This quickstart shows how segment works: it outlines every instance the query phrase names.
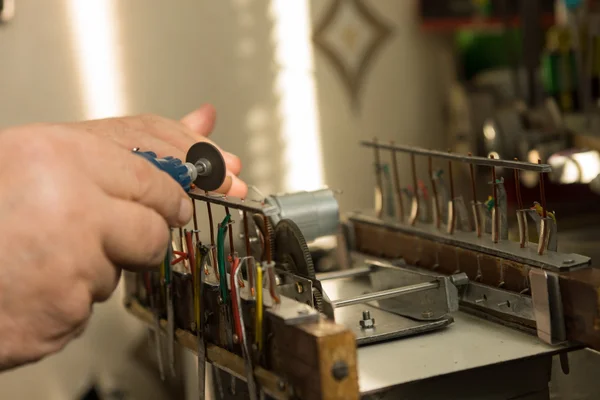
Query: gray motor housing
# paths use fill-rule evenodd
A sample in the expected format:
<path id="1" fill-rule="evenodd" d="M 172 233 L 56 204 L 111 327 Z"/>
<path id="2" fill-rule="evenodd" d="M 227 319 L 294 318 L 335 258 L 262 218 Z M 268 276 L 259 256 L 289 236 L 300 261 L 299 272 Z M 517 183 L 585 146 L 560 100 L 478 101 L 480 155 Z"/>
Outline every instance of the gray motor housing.
<path id="1" fill-rule="evenodd" d="M 275 227 L 281 219 L 290 219 L 296 223 L 302 232 L 307 242 L 310 242 L 320 237 L 337 234 L 339 230 L 340 219 L 339 212 L 339 205 L 334 192 L 330 189 L 323 189 L 315 191 L 305 191 L 287 194 L 273 195 L 267 197 L 265 202 L 278 208 L 279 212 L 275 215 L 271 216 L 271 222 Z"/>

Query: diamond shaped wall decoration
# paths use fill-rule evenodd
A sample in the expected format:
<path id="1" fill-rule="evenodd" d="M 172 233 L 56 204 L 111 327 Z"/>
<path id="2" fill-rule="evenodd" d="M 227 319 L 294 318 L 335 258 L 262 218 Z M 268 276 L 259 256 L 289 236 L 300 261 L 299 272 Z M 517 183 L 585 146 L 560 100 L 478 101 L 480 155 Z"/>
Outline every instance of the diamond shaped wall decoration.
<path id="1" fill-rule="evenodd" d="M 367 7 L 364 0 L 332 0 L 331 5 L 316 28 L 313 37 L 314 44 L 325 56 L 335 69 L 340 77 L 350 96 L 353 107 L 357 108 L 359 104 L 359 92 L 369 67 L 372 63 L 377 53 L 391 34 L 392 30 L 383 20 Z"/>

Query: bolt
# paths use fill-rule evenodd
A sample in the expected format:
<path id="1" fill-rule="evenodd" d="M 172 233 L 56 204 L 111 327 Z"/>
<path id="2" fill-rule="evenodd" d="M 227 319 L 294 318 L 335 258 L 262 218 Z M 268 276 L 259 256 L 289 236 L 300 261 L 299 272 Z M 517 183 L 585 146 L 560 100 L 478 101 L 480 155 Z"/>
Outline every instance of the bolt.
<path id="1" fill-rule="evenodd" d="M 237 334 L 233 334 L 232 337 L 232 339 L 235 344 L 239 343 L 239 338 Z"/>
<path id="2" fill-rule="evenodd" d="M 349 368 L 346 362 L 341 360 L 335 362 L 332 367 L 331 372 L 335 380 L 340 381 L 347 377 L 349 374 Z"/>
<path id="3" fill-rule="evenodd" d="M 563 262 L 563 264 L 568 265 L 573 264 L 575 261 L 572 259 L 565 259 L 567 260 L 563 260 L 562 264 Z"/>
<path id="4" fill-rule="evenodd" d="M 510 307 L 510 303 L 507 299 L 507 301 L 501 302 L 496 305 L 499 307 Z"/>
<path id="5" fill-rule="evenodd" d="M 432 318 L 434 314 L 432 311 L 425 311 L 423 312 L 422 313 L 422 317 L 425 318 Z"/>
<path id="6" fill-rule="evenodd" d="M 298 294 L 302 294 L 304 292 L 304 288 L 302 283 L 300 282 L 296 282 L 296 290 Z"/>
<path id="7" fill-rule="evenodd" d="M 366 310 L 362 312 L 362 320 L 358 321 L 362 329 L 374 328 L 375 322 L 374 318 L 371 318 L 370 311 Z"/>

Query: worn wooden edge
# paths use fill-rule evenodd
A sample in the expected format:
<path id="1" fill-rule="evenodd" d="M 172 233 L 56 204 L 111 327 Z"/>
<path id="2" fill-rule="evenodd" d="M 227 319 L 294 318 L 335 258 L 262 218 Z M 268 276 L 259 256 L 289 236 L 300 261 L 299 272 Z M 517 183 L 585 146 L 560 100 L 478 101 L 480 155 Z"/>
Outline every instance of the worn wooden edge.
<path id="1" fill-rule="evenodd" d="M 296 389 L 296 393 L 300 398 L 313 400 L 330 399 L 334 400 L 350 399 L 358 399 L 360 395 L 358 382 L 357 351 L 356 339 L 351 330 L 330 320 L 321 319 L 317 322 L 294 326 L 285 325 L 282 321 L 271 321 L 273 331 L 278 332 L 272 344 L 275 348 L 271 361 L 273 366 L 287 376 Z M 334 372 L 334 366 L 346 368 L 345 376 L 336 378 Z"/>
<path id="2" fill-rule="evenodd" d="M 457 266 L 468 275 L 470 279 L 492 287 L 498 287 L 502 284 L 503 289 L 518 293 L 529 290 L 528 271 L 537 267 L 465 249 L 458 249 L 448 245 L 442 245 L 425 238 L 412 236 L 383 226 L 378 226 L 353 220 L 355 249 L 369 255 L 391 259 L 403 258 L 407 263 L 447 275 L 458 272 Z M 600 351 L 600 270 L 590 267 L 572 271 L 556 272 L 559 278 L 567 336 L 567 340 L 579 343 Z M 437 261 L 435 257 L 429 249 L 435 249 L 439 256 Z"/>
<path id="3" fill-rule="evenodd" d="M 242 381 L 246 382 L 245 364 L 243 358 L 220 347 L 208 342 L 206 346 L 207 354 L 207 361 L 215 365 L 219 368 L 233 375 Z M 292 398 L 285 387 L 279 384 L 283 381 L 281 377 L 261 367 L 256 367 L 254 371 L 255 377 L 262 390 L 268 395 L 278 400 L 284 400 Z M 154 318 L 151 311 L 144 307 L 135 299 L 130 298 L 125 301 L 125 306 L 128 311 L 143 322 L 149 325 L 154 324 Z M 175 341 L 197 356 L 197 337 L 193 334 L 187 331 L 180 329 L 176 329 L 175 336 Z M 162 335 L 166 335 L 167 321 L 161 318 L 160 322 Z"/>

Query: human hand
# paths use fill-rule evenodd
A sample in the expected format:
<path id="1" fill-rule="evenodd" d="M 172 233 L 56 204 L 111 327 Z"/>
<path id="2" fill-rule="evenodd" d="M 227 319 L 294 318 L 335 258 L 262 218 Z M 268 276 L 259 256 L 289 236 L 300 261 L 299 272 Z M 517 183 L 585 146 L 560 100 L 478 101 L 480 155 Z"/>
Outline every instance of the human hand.
<path id="1" fill-rule="evenodd" d="M 168 226 L 183 226 L 192 216 L 192 202 L 177 182 L 141 157 L 105 138 L 90 134 L 78 125 L 68 126 L 39 124 L 0 131 L 0 297 L 0 370 L 35 361 L 62 348 L 82 331 L 90 315 L 93 302 L 105 301 L 117 286 L 121 268 L 136 270 L 159 265 L 164 257 L 169 239 Z"/>
<path id="2" fill-rule="evenodd" d="M 206 105 L 187 115 L 180 122 L 155 115 L 148 114 L 136 116 L 78 122 L 69 124 L 100 136 L 110 138 L 129 150 L 135 147 L 139 147 L 141 151 L 154 151 L 159 157 L 168 156 L 184 159 L 187 152 L 194 143 L 201 141 L 208 141 L 214 144 L 208 138 L 215 126 L 216 115 L 214 107 Z M 218 192 L 241 198 L 245 197 L 248 190 L 247 186 L 238 176 L 241 170 L 241 162 L 238 157 L 217 147 L 221 150 L 227 166 L 227 178 Z"/>

